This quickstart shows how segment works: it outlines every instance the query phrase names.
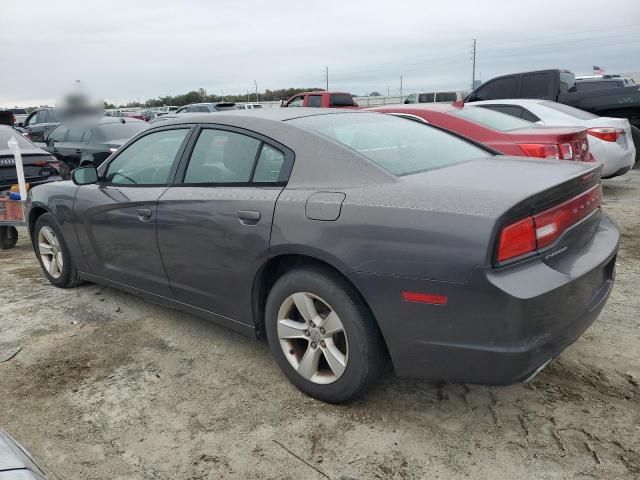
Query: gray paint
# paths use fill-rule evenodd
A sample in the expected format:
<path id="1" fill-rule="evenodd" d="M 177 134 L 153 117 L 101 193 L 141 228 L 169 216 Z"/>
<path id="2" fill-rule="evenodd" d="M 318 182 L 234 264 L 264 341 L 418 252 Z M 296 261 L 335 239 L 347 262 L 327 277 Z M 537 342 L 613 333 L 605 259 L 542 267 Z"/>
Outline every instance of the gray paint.
<path id="1" fill-rule="evenodd" d="M 608 295 L 613 281 L 613 265 L 618 243 L 618 230 L 601 214 L 591 216 L 549 248 L 549 254 L 565 248 L 562 254 L 549 259 L 534 257 L 507 268 L 493 268 L 492 261 L 498 228 L 515 215 L 522 216 L 575 187 L 586 174 L 597 179 L 601 170 L 593 164 L 495 157 L 403 177 L 394 176 L 347 148 L 285 121 L 298 115 L 341 114 L 336 111 L 283 109 L 269 112 L 220 113 L 161 123 L 163 128 L 173 125 L 214 122 L 256 132 L 293 150 L 296 159 L 287 186 L 216 186 L 116 187 L 93 185 L 77 188 L 66 182 L 31 190 L 30 207 L 43 207 L 56 213 L 83 277 L 128 290 L 151 300 L 209 318 L 244 333 L 252 332 L 256 319 L 251 305 L 257 277 L 269 260 L 284 254 L 306 255 L 333 266 L 352 282 L 370 308 L 384 336 L 397 372 L 455 381 L 506 383 L 522 379 L 574 340 L 594 320 Z M 400 297 L 403 290 L 448 295 L 446 307 L 405 302 Z M 139 220 L 135 212 L 141 207 L 153 210 L 152 222 Z"/>

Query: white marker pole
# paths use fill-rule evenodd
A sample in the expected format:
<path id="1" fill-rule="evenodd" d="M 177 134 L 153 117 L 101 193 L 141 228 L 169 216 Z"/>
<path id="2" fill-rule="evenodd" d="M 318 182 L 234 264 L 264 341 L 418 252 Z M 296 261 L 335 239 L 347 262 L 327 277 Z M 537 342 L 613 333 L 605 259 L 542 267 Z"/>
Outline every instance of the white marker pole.
<path id="1" fill-rule="evenodd" d="M 18 143 L 15 137 L 11 136 L 13 137 L 8 141 L 8 147 L 12 152 L 14 156 L 19 188 L 20 198 L 23 201 L 25 201 L 27 197 L 26 184 L 21 154 Z"/>

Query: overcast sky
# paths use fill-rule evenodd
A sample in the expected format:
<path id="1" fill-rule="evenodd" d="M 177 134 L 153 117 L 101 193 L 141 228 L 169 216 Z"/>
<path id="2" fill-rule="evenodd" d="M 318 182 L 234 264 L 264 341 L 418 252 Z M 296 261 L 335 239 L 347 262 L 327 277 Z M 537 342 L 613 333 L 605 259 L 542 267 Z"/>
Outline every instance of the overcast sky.
<path id="1" fill-rule="evenodd" d="M 239 94 L 254 90 L 254 79 L 260 90 L 290 87 L 323 87 L 323 66 L 329 66 L 329 87 L 361 94 L 375 90 L 398 95 L 402 74 L 405 92 L 440 89 L 468 89 L 471 82 L 470 44 L 477 37 L 477 77 L 486 80 L 498 74 L 533 69 L 564 67 L 581 74 L 590 73 L 594 64 L 610 72 L 640 72 L 640 0 L 618 0 L 608 3 L 601 0 L 500 0 L 404 1 L 348 0 L 313 2 L 298 0 L 245 0 L 209 1 L 187 0 L 31 1 L 0 0 L 0 107 L 51 104 L 79 78 L 93 94 L 122 103 L 205 88 L 209 93 Z"/>

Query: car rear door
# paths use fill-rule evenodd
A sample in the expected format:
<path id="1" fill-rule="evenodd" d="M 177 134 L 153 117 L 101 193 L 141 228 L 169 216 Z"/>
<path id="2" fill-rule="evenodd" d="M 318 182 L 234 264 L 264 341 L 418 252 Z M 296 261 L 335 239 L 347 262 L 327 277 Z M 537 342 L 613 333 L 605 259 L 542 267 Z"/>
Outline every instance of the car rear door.
<path id="1" fill-rule="evenodd" d="M 100 169 L 100 183 L 79 187 L 74 203 L 74 213 L 79 243 L 92 273 L 112 281 L 171 299 L 172 295 L 159 253 L 157 238 L 157 201 L 173 179 L 181 156 L 192 128 L 188 125 L 180 125 L 152 131 L 131 143 Z"/>
<path id="2" fill-rule="evenodd" d="M 253 325 L 252 308 L 252 286 L 257 271 L 267 258 L 275 204 L 288 178 L 293 162 L 293 153 L 285 147 L 255 133 L 224 126 L 205 126 L 197 132 L 176 176 L 179 181 L 164 192 L 158 201 L 158 241 L 163 263 L 176 299 L 188 304 L 247 325 Z"/>

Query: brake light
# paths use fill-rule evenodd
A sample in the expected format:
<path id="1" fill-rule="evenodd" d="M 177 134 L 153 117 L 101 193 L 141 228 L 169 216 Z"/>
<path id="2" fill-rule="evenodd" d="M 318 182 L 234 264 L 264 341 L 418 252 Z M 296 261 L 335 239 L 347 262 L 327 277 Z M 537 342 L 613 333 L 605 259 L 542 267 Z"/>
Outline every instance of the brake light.
<path id="1" fill-rule="evenodd" d="M 588 129 L 588 134 L 607 142 L 616 142 L 619 137 L 624 134 L 624 129 L 605 127 L 596 127 Z"/>
<path id="2" fill-rule="evenodd" d="M 45 167 L 49 165 L 47 161 L 36 161 L 32 164 L 35 166 L 41 167 Z"/>
<path id="3" fill-rule="evenodd" d="M 528 156 L 532 157 L 547 158 L 561 160 L 565 160 L 588 161 L 589 151 L 586 138 L 560 144 L 518 144 L 522 151 Z"/>
<path id="4" fill-rule="evenodd" d="M 501 262 L 528 254 L 552 244 L 568 229 L 582 220 L 601 207 L 603 194 L 601 183 L 573 198 L 540 213 L 524 218 L 505 227 L 501 231 L 498 245 L 497 260 Z"/>
<path id="5" fill-rule="evenodd" d="M 528 156 L 532 157 L 547 158 L 560 159 L 559 149 L 557 145 L 543 144 L 518 144 L 524 153 Z"/>

